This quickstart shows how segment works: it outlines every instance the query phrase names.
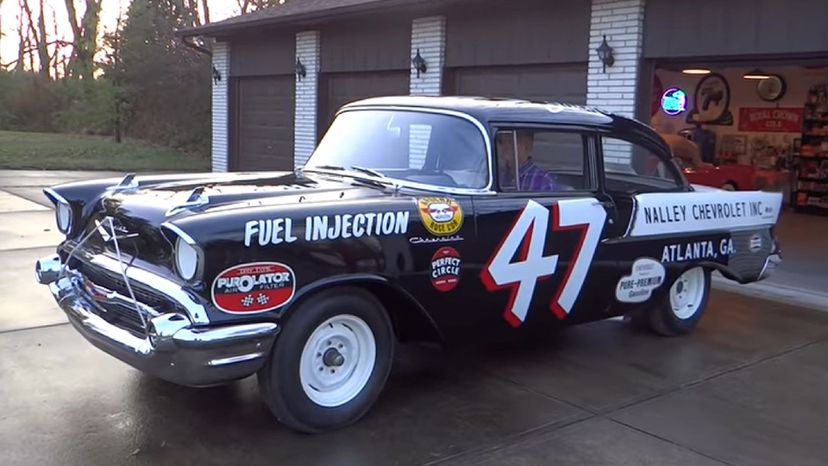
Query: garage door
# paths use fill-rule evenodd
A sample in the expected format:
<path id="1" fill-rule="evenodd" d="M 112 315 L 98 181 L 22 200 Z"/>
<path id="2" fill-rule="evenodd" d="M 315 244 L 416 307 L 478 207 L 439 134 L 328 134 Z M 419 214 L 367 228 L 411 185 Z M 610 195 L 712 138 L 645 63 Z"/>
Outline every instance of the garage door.
<path id="1" fill-rule="evenodd" d="M 512 98 L 579 104 L 586 104 L 587 72 L 586 64 L 558 64 L 554 65 L 532 65 L 510 66 L 472 67 L 456 68 L 447 72 L 446 94 L 465 95 Z"/>
<path id="2" fill-rule="evenodd" d="M 247 77 L 236 79 L 235 90 L 236 94 L 232 142 L 233 151 L 230 161 L 232 170 L 292 170 L 294 163 L 294 105 L 295 83 L 292 75 L 277 76 Z"/>
<path id="3" fill-rule="evenodd" d="M 320 124 L 320 136 L 324 133 L 339 108 L 348 103 L 365 98 L 394 95 L 408 95 L 410 76 L 408 70 L 400 71 L 367 72 L 355 73 L 336 73 L 326 74 L 321 77 L 320 87 L 321 91 Z"/>

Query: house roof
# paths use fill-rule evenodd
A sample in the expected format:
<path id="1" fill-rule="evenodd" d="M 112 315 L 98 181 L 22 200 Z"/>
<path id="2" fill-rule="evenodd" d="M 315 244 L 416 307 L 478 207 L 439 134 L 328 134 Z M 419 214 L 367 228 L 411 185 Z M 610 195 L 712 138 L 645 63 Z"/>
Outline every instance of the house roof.
<path id="1" fill-rule="evenodd" d="M 317 20 L 344 14 L 369 12 L 373 10 L 389 10 L 394 7 L 428 3 L 441 3 L 436 0 L 292 0 L 284 4 L 271 7 L 194 28 L 179 29 L 178 34 L 182 36 L 191 36 L 202 35 L 213 36 L 251 27 L 272 25 Z"/>

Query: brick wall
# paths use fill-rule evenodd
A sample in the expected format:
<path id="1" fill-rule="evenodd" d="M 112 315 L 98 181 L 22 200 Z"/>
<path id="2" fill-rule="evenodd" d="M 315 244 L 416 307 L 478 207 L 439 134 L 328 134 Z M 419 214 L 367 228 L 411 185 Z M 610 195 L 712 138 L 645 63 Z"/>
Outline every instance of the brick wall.
<path id="1" fill-rule="evenodd" d="M 411 57 L 416 56 L 418 49 L 420 54 L 427 62 L 427 72 L 418 76 L 412 65 L 410 83 L 410 95 L 437 96 L 441 94 L 444 63 L 445 63 L 446 33 L 445 17 L 440 16 L 415 19 L 412 23 Z"/>
<path id="2" fill-rule="evenodd" d="M 230 66 L 230 48 L 227 42 L 216 42 L 213 47 L 212 64 L 221 76 L 221 80 L 217 82 L 213 79 L 212 96 L 212 170 L 216 172 L 224 172 L 228 171 L 229 127 L 228 119 L 229 109 L 228 97 Z"/>
<path id="3" fill-rule="evenodd" d="M 296 51 L 297 57 L 306 68 L 307 75 L 300 80 L 297 76 L 296 86 L 294 152 L 295 167 L 302 167 L 315 148 L 317 140 L 318 83 L 319 79 L 320 47 L 320 35 L 318 31 L 307 31 L 296 34 Z"/>
<path id="4" fill-rule="evenodd" d="M 590 49 L 587 89 L 587 104 L 612 112 L 633 118 L 635 112 L 638 76 L 643 39 L 643 27 L 645 0 L 592 0 L 589 49 Z M 628 165 L 630 158 L 630 145 L 620 145 L 605 146 L 605 161 L 610 164 Z M 604 72 L 603 65 L 599 59 L 595 50 L 599 47 L 605 35 L 609 44 L 614 50 L 615 63 Z"/>

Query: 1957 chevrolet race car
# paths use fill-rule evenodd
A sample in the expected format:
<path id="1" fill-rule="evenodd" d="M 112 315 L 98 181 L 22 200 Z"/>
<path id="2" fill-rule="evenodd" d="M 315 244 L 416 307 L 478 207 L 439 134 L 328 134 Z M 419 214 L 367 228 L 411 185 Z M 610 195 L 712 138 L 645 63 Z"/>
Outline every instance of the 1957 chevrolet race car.
<path id="1" fill-rule="evenodd" d="M 729 192 L 690 186 L 677 168 L 664 141 L 643 123 L 588 108 L 556 104 L 474 98 L 388 98 L 364 100 L 344 107 L 305 166 L 294 172 L 151 176 L 64 184 L 45 191 L 56 206 L 57 225 L 66 237 L 55 255 L 38 260 L 36 271 L 79 332 L 96 347 L 147 373 L 187 386 L 209 386 L 257 374 L 263 398 L 279 420 L 296 430 L 318 432 L 342 427 L 362 417 L 377 398 L 389 374 L 397 340 L 455 341 L 462 337 L 486 338 L 498 332 L 515 333 L 627 315 L 662 335 L 687 334 L 697 325 L 708 300 L 712 270 L 741 283 L 763 279 L 780 260 L 773 229 L 781 210 L 781 193 Z"/>

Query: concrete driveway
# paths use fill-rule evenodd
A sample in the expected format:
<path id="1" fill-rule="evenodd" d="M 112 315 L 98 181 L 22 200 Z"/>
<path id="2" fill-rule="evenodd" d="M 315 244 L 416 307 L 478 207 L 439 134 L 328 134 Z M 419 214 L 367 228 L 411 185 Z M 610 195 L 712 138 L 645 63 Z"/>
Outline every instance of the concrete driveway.
<path id="1" fill-rule="evenodd" d="M 448 351 L 403 345 L 387 388 L 375 409 L 359 424 L 337 433 L 310 437 L 289 432 L 274 421 L 260 399 L 253 378 L 227 386 L 208 389 L 186 389 L 145 376 L 93 348 L 69 327 L 45 290 L 32 279 L 32 262 L 57 242 L 52 213 L 39 204 L 35 180 L 0 172 L 0 179 L 24 184 L 0 187 L 0 279 L 5 291 L 0 313 L 0 464 L 27 465 L 191 464 L 404 465 L 410 464 L 735 465 L 823 465 L 828 457 L 828 396 L 828 314 L 716 291 L 698 332 L 686 338 L 667 339 L 636 332 L 618 319 L 572 328 L 537 345 L 506 343 Z"/>

